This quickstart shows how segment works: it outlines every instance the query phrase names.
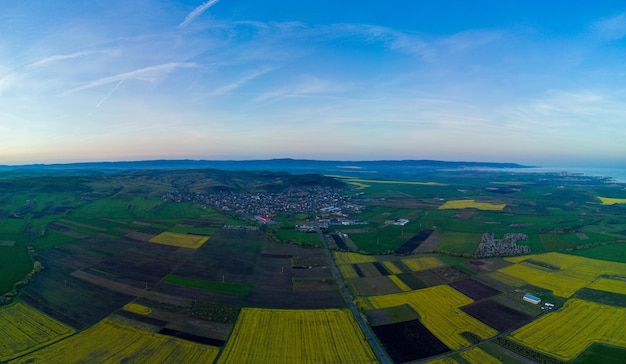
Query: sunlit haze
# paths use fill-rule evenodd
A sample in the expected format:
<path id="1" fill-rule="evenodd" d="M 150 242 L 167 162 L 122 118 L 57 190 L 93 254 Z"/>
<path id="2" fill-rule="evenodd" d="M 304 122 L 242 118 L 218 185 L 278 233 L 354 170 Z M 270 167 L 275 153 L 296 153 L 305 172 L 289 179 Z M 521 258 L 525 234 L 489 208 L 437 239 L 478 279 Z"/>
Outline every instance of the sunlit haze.
<path id="1" fill-rule="evenodd" d="M 0 3 L 0 164 L 14 164 L 161 159 L 241 159 L 296 158 L 337 160 L 410 159 L 464 160 L 519 163 L 529 165 L 626 165 L 626 7 L 623 1 L 359 1 L 151 1 L 42 1 L 6 1 Z"/>

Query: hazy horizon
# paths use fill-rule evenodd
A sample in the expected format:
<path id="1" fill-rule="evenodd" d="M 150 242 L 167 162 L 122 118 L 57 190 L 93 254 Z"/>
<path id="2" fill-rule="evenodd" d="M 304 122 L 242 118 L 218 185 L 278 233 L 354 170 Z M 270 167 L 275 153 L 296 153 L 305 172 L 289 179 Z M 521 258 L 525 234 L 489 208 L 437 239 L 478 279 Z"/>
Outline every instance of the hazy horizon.
<path id="1" fill-rule="evenodd" d="M 574 166 L 625 167 L 626 73 L 622 63 L 626 56 L 626 10 L 620 1 L 607 1 L 590 6 L 582 1 L 527 2 L 518 1 L 365 2 L 357 5 L 332 1 L 255 2 L 220 0 L 198 1 L 96 1 L 87 3 L 32 1 L 0 4 L 0 117 L 0 164 L 10 165 L 169 159 L 244 160 L 282 158 L 329 160 L 434 160 L 514 163 L 546 167 Z"/>

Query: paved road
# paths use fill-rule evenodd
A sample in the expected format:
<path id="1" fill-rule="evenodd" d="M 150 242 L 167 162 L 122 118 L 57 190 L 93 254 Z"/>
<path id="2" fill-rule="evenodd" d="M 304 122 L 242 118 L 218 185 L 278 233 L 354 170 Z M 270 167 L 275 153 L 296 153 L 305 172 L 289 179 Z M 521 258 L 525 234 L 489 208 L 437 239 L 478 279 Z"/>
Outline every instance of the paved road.
<path id="1" fill-rule="evenodd" d="M 350 293 L 346 287 L 326 242 L 326 241 L 320 228 L 316 224 L 316 229 L 322 242 L 322 243 L 333 273 L 336 279 L 344 299 L 348 304 L 367 339 L 374 352 L 378 357 L 381 363 L 386 364 L 392 364 L 393 362 L 387 355 L 380 345 L 370 328 L 363 319 L 360 312 L 357 308 Z"/>

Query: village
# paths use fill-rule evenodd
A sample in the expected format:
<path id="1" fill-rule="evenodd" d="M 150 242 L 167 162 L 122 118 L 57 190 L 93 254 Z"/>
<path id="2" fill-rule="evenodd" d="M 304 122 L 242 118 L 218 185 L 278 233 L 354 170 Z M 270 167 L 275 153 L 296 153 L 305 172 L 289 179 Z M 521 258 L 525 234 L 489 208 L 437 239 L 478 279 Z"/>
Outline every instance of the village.
<path id="1" fill-rule="evenodd" d="M 201 204 L 204 208 L 211 207 L 224 212 L 232 214 L 244 219 L 251 219 L 260 224 L 267 225 L 273 224 L 272 217 L 277 214 L 286 212 L 297 213 L 309 213 L 316 210 L 322 218 L 321 223 L 327 226 L 330 222 L 328 216 L 332 215 L 336 217 L 335 223 L 346 225 L 359 223 L 348 218 L 349 214 L 360 212 L 364 207 L 354 203 L 351 195 L 342 194 L 341 189 L 328 187 L 315 186 L 313 187 L 289 187 L 285 191 L 276 193 L 263 192 L 257 193 L 224 191 L 211 193 L 187 193 L 176 191 L 169 191 L 162 196 L 162 200 L 166 201 L 181 202 L 188 201 Z"/>

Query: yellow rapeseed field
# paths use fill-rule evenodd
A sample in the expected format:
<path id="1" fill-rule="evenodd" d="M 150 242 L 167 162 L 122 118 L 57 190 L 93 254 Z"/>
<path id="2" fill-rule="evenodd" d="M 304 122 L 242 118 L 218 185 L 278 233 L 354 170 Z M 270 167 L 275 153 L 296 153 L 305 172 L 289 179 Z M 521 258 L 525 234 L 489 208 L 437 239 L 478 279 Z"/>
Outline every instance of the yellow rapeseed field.
<path id="1" fill-rule="evenodd" d="M 623 326 L 626 321 L 626 308 L 609 306 L 577 299 L 572 299 L 566 302 L 562 309 L 547 314 L 514 332 L 511 336 L 521 343 L 566 361 L 573 359 L 585 350 L 592 343 L 599 342 L 617 346 L 626 347 L 626 333 Z"/>
<path id="2" fill-rule="evenodd" d="M 423 256 L 424 257 L 419 257 L 405 258 L 401 260 L 407 267 L 413 271 L 418 271 L 430 269 L 440 267 L 445 265 L 444 263 L 435 257 Z"/>
<path id="3" fill-rule="evenodd" d="M 411 288 L 403 282 L 400 278 L 395 275 L 390 275 L 388 276 L 394 283 L 394 284 L 404 292 L 411 291 Z"/>
<path id="4" fill-rule="evenodd" d="M 365 308 L 378 309 L 408 304 L 418 313 L 424 326 L 442 341 L 445 345 L 454 350 L 472 345 L 471 343 L 461 336 L 461 332 L 468 331 L 484 339 L 497 335 L 497 331 L 479 321 L 460 310 L 459 307 L 472 303 L 473 300 L 450 287 L 446 285 L 440 285 L 419 290 L 378 296 L 367 297 L 362 301 Z"/>
<path id="5" fill-rule="evenodd" d="M 355 264 L 375 262 L 377 260 L 373 256 L 365 255 L 357 253 L 345 252 L 334 252 L 335 261 L 338 265 L 345 264 Z"/>
<path id="6" fill-rule="evenodd" d="M 622 294 L 626 295 L 626 281 L 622 280 L 602 278 L 599 278 L 588 286 L 586 287 L 592 289 L 615 293 Z"/>
<path id="7" fill-rule="evenodd" d="M 186 234 L 168 232 L 164 232 L 148 240 L 151 242 L 166 245 L 196 249 L 201 247 L 210 237 L 205 236 Z"/>
<path id="8" fill-rule="evenodd" d="M 497 204 L 485 202 L 477 202 L 474 200 L 449 200 L 437 208 L 441 210 L 448 209 L 455 209 L 474 208 L 480 210 L 495 211 L 499 211 L 503 210 L 506 206 L 506 204 Z"/>
<path id="9" fill-rule="evenodd" d="M 460 353 L 460 356 L 467 361 L 472 364 L 500 364 L 503 362 L 498 359 L 492 356 L 481 349 L 476 347 Z"/>
<path id="10" fill-rule="evenodd" d="M 10 363 L 61 363 L 65 364 L 90 362 L 97 363 L 212 363 L 219 352 L 219 348 L 200 344 L 160 334 L 156 334 L 138 329 L 120 321 L 112 319 L 104 319 L 95 325 L 80 333 L 16 360 Z"/>
<path id="11" fill-rule="evenodd" d="M 19 302 L 0 308 L 0 361 L 6 361 L 34 350 L 70 335 L 75 331 L 72 328 L 60 322 L 25 304 Z"/>
<path id="12" fill-rule="evenodd" d="M 342 264 L 344 265 L 339 265 L 338 268 L 342 275 L 344 279 L 348 279 L 357 278 L 358 276 L 357 272 L 355 270 L 352 265 L 346 264 Z"/>
<path id="13" fill-rule="evenodd" d="M 598 196 L 598 197 L 604 206 L 605 205 L 622 204 L 626 204 L 626 198 L 614 198 L 602 197 Z"/>
<path id="14" fill-rule="evenodd" d="M 387 269 L 387 270 L 393 274 L 399 274 L 403 272 L 391 261 L 383 261 L 381 262 Z"/>
<path id="15" fill-rule="evenodd" d="M 613 262 L 603 261 L 582 257 L 558 253 L 545 253 L 547 254 L 534 255 L 531 260 L 559 268 L 558 270 L 548 270 L 528 262 L 524 262 L 500 269 L 499 271 L 510 276 L 516 277 L 536 286 L 551 290 L 555 295 L 563 297 L 569 297 L 582 288 L 588 285 L 602 275 L 615 275 L 626 276 L 626 264 Z"/>
<path id="16" fill-rule="evenodd" d="M 377 358 L 372 351 L 356 321 L 349 310 L 335 309 L 311 310 L 290 310 L 243 308 L 230 338 L 220 356 L 218 363 L 283 363 L 287 364 L 304 363 L 378 363 Z"/>
<path id="17" fill-rule="evenodd" d="M 147 316 L 151 314 L 152 310 L 148 307 L 139 304 L 133 303 L 129 303 L 124 306 L 123 307 L 124 310 L 142 315 Z"/>

